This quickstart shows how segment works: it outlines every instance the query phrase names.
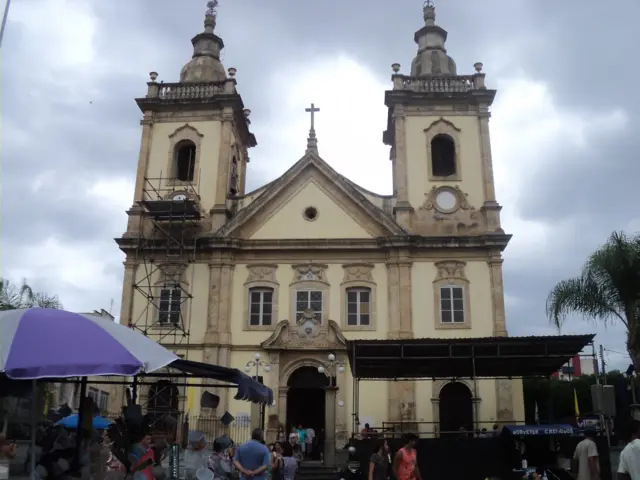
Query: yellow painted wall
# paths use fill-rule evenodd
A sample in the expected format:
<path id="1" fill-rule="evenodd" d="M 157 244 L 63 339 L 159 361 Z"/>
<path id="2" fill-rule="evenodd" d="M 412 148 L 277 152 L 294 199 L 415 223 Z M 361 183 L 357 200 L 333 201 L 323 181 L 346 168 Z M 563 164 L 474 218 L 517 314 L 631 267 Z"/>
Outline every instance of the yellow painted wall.
<path id="1" fill-rule="evenodd" d="M 215 189 L 218 170 L 218 159 L 221 131 L 221 121 L 200 121 L 187 123 L 196 130 L 203 136 L 201 140 L 201 147 L 199 158 L 198 184 L 194 186 L 202 198 L 202 205 L 209 208 L 214 205 Z M 153 125 L 150 154 L 146 175 L 149 178 L 168 178 L 171 173 L 169 169 L 171 153 L 170 148 L 171 142 L 170 135 L 186 124 L 184 121 L 174 123 L 157 123 Z M 169 185 L 165 182 L 165 188 Z"/>
<path id="2" fill-rule="evenodd" d="M 248 303 L 246 282 L 249 276 L 249 271 L 246 264 L 240 264 L 235 267 L 232 292 L 231 331 L 234 344 L 244 346 L 258 345 L 269 337 L 273 330 L 265 331 L 247 331 L 248 320 L 245 316 Z M 375 282 L 375 310 L 377 329 L 373 331 L 342 331 L 347 340 L 361 338 L 367 339 L 386 338 L 388 330 L 388 298 L 387 269 L 385 264 L 374 264 L 372 275 Z M 290 286 L 294 277 L 294 271 L 291 264 L 279 264 L 276 270 L 276 279 L 278 283 L 277 308 L 277 315 L 273 320 L 273 326 L 283 320 L 289 320 L 295 322 L 294 314 L 295 286 Z M 347 301 L 344 294 L 344 288 L 341 284 L 344 276 L 343 262 L 328 265 L 326 276 L 330 286 L 328 295 L 325 299 L 325 306 L 329 319 L 334 321 L 343 327 L 346 322 L 342 317 L 344 309 L 342 303 Z M 360 261 L 355 257 L 352 262 Z"/>
<path id="3" fill-rule="evenodd" d="M 434 116 L 408 116 L 405 121 L 407 157 L 408 161 L 408 185 L 409 203 L 416 208 L 423 204 L 425 199 L 424 194 L 430 191 L 434 185 L 440 185 L 459 186 L 462 191 L 468 194 L 468 202 L 478 209 L 484 201 L 481 144 L 479 132 L 479 119 L 475 116 L 452 116 L 448 117 Z M 441 118 L 452 123 L 461 130 L 459 134 L 460 144 L 460 164 L 462 181 L 457 182 L 430 182 L 428 174 L 427 140 L 424 130 Z"/>
<path id="4" fill-rule="evenodd" d="M 464 269 L 469 282 L 468 286 L 471 304 L 469 308 L 472 329 L 453 329 L 449 330 L 435 329 L 435 303 L 433 282 L 436 278 L 437 270 L 433 262 L 415 262 L 412 268 L 412 283 L 414 287 L 412 298 L 413 327 L 416 338 L 433 337 L 447 338 L 482 337 L 491 336 L 493 332 L 493 325 L 492 298 L 489 265 L 484 261 L 467 261 Z"/>
<path id="5" fill-rule="evenodd" d="M 312 179 L 307 183 L 287 201 L 283 208 L 276 212 L 252 235 L 251 239 L 283 239 L 298 238 L 302 239 L 313 238 L 371 238 L 370 234 L 362 227 L 326 193 L 321 185 L 316 181 Z M 310 206 L 315 207 L 319 214 L 315 221 L 304 220 L 303 211 Z"/>
<path id="6" fill-rule="evenodd" d="M 190 332 L 188 343 L 202 343 L 206 330 L 209 289 L 209 266 L 205 263 L 192 263 L 186 268 L 184 279 L 187 283 L 193 298 L 186 300 L 182 307 L 187 309 L 183 314 L 185 326 Z M 153 326 L 149 333 L 150 337 L 163 343 L 174 343 L 174 335 L 164 336 L 157 322 L 157 315 L 155 307 L 140 291 L 134 290 L 132 305 L 132 321 L 140 331 L 146 326 Z M 148 274 L 157 268 L 153 265 L 146 265 L 141 263 L 137 268 L 135 281 L 146 295 L 150 292 L 149 285 L 153 286 L 162 281 L 161 271 L 155 271 L 149 280 Z M 194 360 L 192 350 L 184 351 L 190 360 Z M 158 295 L 160 291 L 154 290 L 154 294 Z"/>

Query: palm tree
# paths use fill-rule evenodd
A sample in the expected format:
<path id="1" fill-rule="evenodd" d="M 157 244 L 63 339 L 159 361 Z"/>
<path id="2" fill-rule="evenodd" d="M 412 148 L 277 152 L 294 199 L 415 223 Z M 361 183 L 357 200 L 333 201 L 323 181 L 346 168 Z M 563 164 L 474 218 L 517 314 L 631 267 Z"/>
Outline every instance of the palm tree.
<path id="1" fill-rule="evenodd" d="M 19 287 L 8 280 L 0 278 L 0 311 L 34 307 L 61 309 L 62 305 L 57 296 L 39 292 L 34 292 L 30 286 L 24 281 Z M 9 423 L 7 416 L 10 410 L 9 405 L 13 399 L 7 398 L 0 398 L 0 426 L 1 424 L 0 434 L 6 435 Z M 47 395 L 47 389 L 43 386 L 43 393 L 38 395 Z"/>
<path id="2" fill-rule="evenodd" d="M 0 310 L 11 310 L 15 309 L 35 307 L 61 309 L 62 305 L 57 296 L 39 292 L 34 292 L 30 286 L 24 280 L 21 286 L 18 286 L 6 279 L 0 279 Z"/>
<path id="3" fill-rule="evenodd" d="M 628 236 L 621 232 L 614 232 L 607 242 L 590 255 L 579 277 L 563 280 L 556 285 L 548 296 L 546 307 L 548 317 L 559 329 L 568 314 L 581 314 L 589 318 L 606 323 L 615 320 L 622 322 L 627 331 L 626 346 L 636 371 L 640 374 L 640 234 Z"/>

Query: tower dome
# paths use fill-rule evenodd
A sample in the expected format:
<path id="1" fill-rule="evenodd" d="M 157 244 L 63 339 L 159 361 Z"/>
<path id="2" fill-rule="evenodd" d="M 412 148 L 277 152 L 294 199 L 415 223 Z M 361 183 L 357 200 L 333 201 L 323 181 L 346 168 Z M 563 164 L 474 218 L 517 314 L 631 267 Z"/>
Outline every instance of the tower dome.
<path id="1" fill-rule="evenodd" d="M 216 25 L 216 13 L 215 8 L 218 4 L 217 0 L 208 1 L 205 17 L 204 26 L 204 31 L 194 37 L 191 41 L 194 49 L 192 59 L 181 69 L 180 80 L 181 83 L 198 83 L 221 82 L 225 81 L 227 77 L 224 67 L 220 60 L 220 55 L 221 51 L 224 47 L 224 43 L 222 39 L 213 33 Z"/>
<path id="2" fill-rule="evenodd" d="M 445 44 L 447 37 L 447 31 L 435 24 L 435 8 L 431 0 L 425 2 L 423 9 L 423 14 L 425 25 L 415 33 L 414 39 L 418 46 L 418 52 L 411 65 L 411 76 L 416 77 L 447 76 L 457 76 L 457 71 L 455 61 L 448 55 L 445 48 Z"/>

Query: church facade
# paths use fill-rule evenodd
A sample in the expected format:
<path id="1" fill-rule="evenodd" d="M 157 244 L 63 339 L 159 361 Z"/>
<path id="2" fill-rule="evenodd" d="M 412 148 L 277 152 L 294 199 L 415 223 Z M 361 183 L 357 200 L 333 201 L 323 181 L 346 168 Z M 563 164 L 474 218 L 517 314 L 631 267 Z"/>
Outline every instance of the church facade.
<path id="1" fill-rule="evenodd" d="M 193 37 L 194 57 L 183 67 L 178 83 L 161 83 L 152 71 L 146 96 L 136 100 L 144 115 L 133 206 L 129 209 L 127 230 L 116 242 L 126 254 L 121 321 L 147 334 L 185 358 L 246 370 L 273 389 L 276 400 L 266 413 L 287 424 L 315 422 L 326 414 L 326 398 L 317 395 L 319 366 L 337 382 L 335 421 L 337 439 L 346 438 L 353 428 L 354 397 L 345 344 L 348 339 L 491 337 L 507 335 L 502 278 L 502 252 L 511 238 L 500 226 L 500 206 L 496 200 L 489 133 L 490 108 L 497 91 L 486 88 L 481 63 L 471 75 L 458 75 L 455 62 L 445 51 L 446 31 L 435 24 L 435 9 L 429 4 L 424 7 L 424 26 L 414 34 L 419 48 L 408 75 L 400 74 L 400 65 L 393 65 L 392 88 L 384 94 L 389 118 L 382 140 L 389 146 L 393 172 L 393 195 L 377 195 L 338 173 L 320 156 L 313 122 L 304 154 L 284 175 L 250 193 L 245 190 L 250 148 L 257 147 L 256 137 L 250 130 L 251 112 L 244 107 L 232 67 L 226 71 L 219 60 L 224 41 L 215 34 L 216 14 L 212 7 L 206 12 L 204 32 Z M 414 382 L 362 382 L 359 387 L 358 428 L 367 423 L 380 429 L 385 422 L 410 422 L 433 434 L 445 429 L 441 401 L 447 389 L 464 399 L 446 398 L 473 416 L 474 424 L 524 420 L 521 381 L 513 380 L 434 379 Z M 219 412 L 257 415 L 247 404 L 220 390 Z M 175 400 L 177 408 L 197 415 L 201 408 L 184 394 Z"/>

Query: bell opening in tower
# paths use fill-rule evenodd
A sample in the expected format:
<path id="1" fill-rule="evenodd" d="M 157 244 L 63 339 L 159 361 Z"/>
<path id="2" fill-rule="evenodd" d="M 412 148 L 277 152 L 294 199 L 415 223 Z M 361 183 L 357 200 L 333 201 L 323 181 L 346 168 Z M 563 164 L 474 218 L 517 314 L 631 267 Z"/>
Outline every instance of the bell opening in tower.
<path id="1" fill-rule="evenodd" d="M 433 176 L 440 177 L 448 177 L 456 174 L 456 157 L 455 144 L 452 138 L 444 134 L 438 134 L 432 140 L 430 146 L 431 150 L 432 172 Z"/>
<path id="2" fill-rule="evenodd" d="M 179 142 L 176 148 L 175 161 L 175 175 L 177 180 L 192 182 L 194 179 L 194 175 L 196 152 L 196 146 L 190 141 Z"/>

